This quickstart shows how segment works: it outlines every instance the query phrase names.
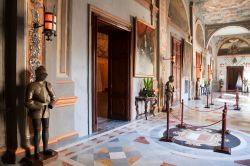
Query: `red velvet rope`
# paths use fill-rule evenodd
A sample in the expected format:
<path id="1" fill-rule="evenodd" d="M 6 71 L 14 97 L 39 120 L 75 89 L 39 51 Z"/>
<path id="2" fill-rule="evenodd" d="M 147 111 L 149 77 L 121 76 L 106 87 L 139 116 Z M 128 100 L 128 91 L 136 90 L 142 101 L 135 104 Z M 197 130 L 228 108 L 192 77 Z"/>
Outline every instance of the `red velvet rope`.
<path id="1" fill-rule="evenodd" d="M 197 110 L 199 109 L 192 108 L 188 106 L 184 105 L 184 107 L 185 107 L 192 111 L 203 112 L 211 112 L 216 111 L 224 107 L 225 106 L 222 106 L 218 108 L 212 109 L 214 110 L 203 111 Z"/>
<path id="2" fill-rule="evenodd" d="M 218 121 L 208 125 L 198 126 L 193 125 L 183 122 L 183 124 L 185 124 L 191 127 L 202 128 L 212 126 L 221 122 L 223 121 L 221 120 Z M 181 122 L 181 120 L 170 112 L 170 115 L 176 119 Z M 223 118 L 223 120 L 224 120 L 224 119 Z"/>

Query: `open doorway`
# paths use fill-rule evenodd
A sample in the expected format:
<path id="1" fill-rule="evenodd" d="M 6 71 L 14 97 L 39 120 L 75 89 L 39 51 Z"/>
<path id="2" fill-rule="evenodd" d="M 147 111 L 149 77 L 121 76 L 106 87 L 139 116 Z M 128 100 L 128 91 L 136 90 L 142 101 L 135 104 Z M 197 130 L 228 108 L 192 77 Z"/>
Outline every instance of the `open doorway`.
<path id="1" fill-rule="evenodd" d="M 92 85 L 93 88 L 92 93 L 92 109 L 93 113 L 92 126 L 94 132 L 99 132 L 109 130 L 122 125 L 126 123 L 130 120 L 130 88 L 131 74 L 130 70 L 131 36 L 131 31 L 127 29 L 124 29 L 105 18 L 96 15 L 92 12 L 92 57 L 92 78 L 93 76 Z"/>
<path id="2" fill-rule="evenodd" d="M 242 92 L 242 86 L 243 75 L 243 71 L 244 67 L 242 66 L 228 66 L 227 69 L 227 91 L 235 91 L 237 82 L 238 80 L 238 82 L 241 86 L 241 87 L 238 88 L 240 92 L 241 90 Z"/>

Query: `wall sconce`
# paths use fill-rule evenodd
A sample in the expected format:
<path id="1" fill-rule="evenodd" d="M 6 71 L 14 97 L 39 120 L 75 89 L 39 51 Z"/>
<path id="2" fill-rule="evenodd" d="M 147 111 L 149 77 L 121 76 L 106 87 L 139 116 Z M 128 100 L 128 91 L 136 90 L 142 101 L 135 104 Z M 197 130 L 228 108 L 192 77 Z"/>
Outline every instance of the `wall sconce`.
<path id="1" fill-rule="evenodd" d="M 45 1 L 44 2 L 44 24 L 42 25 L 39 24 L 39 22 L 34 23 L 33 28 L 38 28 L 43 27 L 43 34 L 47 37 L 46 40 L 48 41 L 52 41 L 51 37 L 54 36 L 55 38 L 56 34 L 56 12 L 55 8 L 56 4 L 52 2 L 54 1 L 53 0 L 49 0 L 49 2 Z M 46 11 L 47 10 L 49 11 Z"/>
<path id="2" fill-rule="evenodd" d="M 203 70 L 203 66 L 201 64 L 199 67 L 195 67 L 198 68 L 201 72 Z"/>
<path id="3" fill-rule="evenodd" d="M 171 63 L 175 63 L 176 59 L 176 56 L 172 55 L 174 56 L 172 56 L 168 59 L 163 57 L 163 60 L 170 60 Z"/>

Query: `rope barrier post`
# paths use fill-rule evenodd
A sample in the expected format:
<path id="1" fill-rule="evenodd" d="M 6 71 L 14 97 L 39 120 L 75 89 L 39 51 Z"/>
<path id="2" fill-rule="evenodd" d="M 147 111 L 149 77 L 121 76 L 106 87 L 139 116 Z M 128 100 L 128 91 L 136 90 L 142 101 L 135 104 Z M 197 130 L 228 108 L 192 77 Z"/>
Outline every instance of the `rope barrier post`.
<path id="1" fill-rule="evenodd" d="M 213 100 L 213 93 L 212 90 L 210 96 L 211 94 L 211 101 L 210 105 L 214 105 Z"/>
<path id="2" fill-rule="evenodd" d="M 239 106 L 239 95 L 238 88 L 236 88 L 236 99 L 235 97 L 236 101 L 236 106 L 235 104 L 236 108 L 235 106 L 234 110 L 240 110 L 241 108 Z"/>
<path id="3" fill-rule="evenodd" d="M 169 122 L 170 124 L 169 116 L 170 112 L 169 103 L 169 99 L 167 99 L 166 102 L 166 107 L 167 121 L 166 136 L 162 135 L 164 136 L 161 138 L 160 137 L 160 141 L 169 142 L 173 142 L 173 138 L 171 136 L 170 138 L 169 131 Z"/>
<path id="4" fill-rule="evenodd" d="M 221 141 L 221 146 L 218 146 L 214 148 L 214 152 L 222 153 L 227 154 L 231 154 L 231 148 L 227 147 L 225 147 L 225 139 L 226 123 L 227 108 L 227 104 L 225 103 L 222 116 L 222 126 Z"/>
<path id="5" fill-rule="evenodd" d="M 207 93 L 206 91 L 207 99 L 207 105 L 203 108 L 210 108 L 209 104 L 209 100 L 208 87 L 206 87 L 206 89 Z"/>
<path id="6" fill-rule="evenodd" d="M 186 126 L 183 122 L 184 110 L 184 102 L 182 98 L 181 105 L 181 123 L 176 126 L 179 128 L 186 128 Z"/>

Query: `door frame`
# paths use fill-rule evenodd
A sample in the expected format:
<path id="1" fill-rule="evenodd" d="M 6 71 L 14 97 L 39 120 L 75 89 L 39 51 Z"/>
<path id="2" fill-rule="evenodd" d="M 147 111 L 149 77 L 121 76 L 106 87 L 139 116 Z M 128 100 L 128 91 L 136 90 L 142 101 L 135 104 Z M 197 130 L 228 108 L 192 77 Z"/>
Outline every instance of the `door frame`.
<path id="1" fill-rule="evenodd" d="M 244 77 L 244 66 L 227 66 L 227 69 L 226 74 L 228 74 L 228 67 L 229 68 L 241 68 L 242 70 L 242 80 Z M 228 88 L 228 84 L 229 80 L 228 79 L 228 75 L 226 77 L 226 90 L 227 92 L 231 92 L 235 90 L 229 90 Z"/>
<path id="2" fill-rule="evenodd" d="M 180 37 L 176 36 L 172 34 L 171 33 L 171 38 L 170 36 L 171 42 L 170 40 L 171 48 L 171 56 L 173 56 L 173 41 L 176 40 L 180 42 L 181 43 L 180 50 L 181 48 L 180 53 L 180 78 L 179 82 L 180 88 L 180 98 L 176 101 L 180 100 L 181 102 L 182 96 L 182 77 L 183 63 L 184 43 L 184 39 L 183 39 Z M 174 64 L 171 64 L 171 68 L 170 73 L 173 75 L 174 74 L 173 69 L 174 71 Z M 172 106 L 173 104 L 173 98 L 171 104 Z M 176 80 L 177 80 L 177 78 L 173 78 Z M 177 59 L 175 56 L 175 60 Z"/>
<path id="3" fill-rule="evenodd" d="M 128 109 L 129 107 L 128 113 L 128 117 L 125 117 L 129 120 L 131 120 L 131 112 L 132 108 L 131 102 L 132 86 L 132 71 L 133 57 L 132 59 L 133 51 L 133 32 L 131 23 L 127 21 L 113 15 L 93 5 L 89 4 L 88 7 L 88 24 L 89 22 L 88 29 L 88 46 L 89 44 L 88 51 L 88 104 L 88 134 L 90 134 L 97 130 L 97 116 L 96 103 L 97 105 L 96 96 L 96 88 L 95 84 L 96 82 L 95 78 L 96 74 L 96 45 L 92 44 L 97 42 L 93 40 L 96 38 L 93 34 L 92 30 L 94 25 L 96 29 L 96 27 L 95 23 L 99 20 L 114 26 L 116 28 L 131 32 L 131 44 L 130 49 L 131 47 L 129 59 L 129 63 L 130 61 L 129 68 L 129 80 L 128 84 L 129 88 L 128 94 L 129 98 L 128 104 L 129 103 Z M 97 18 L 95 19 L 97 20 L 93 20 L 93 17 Z"/>

